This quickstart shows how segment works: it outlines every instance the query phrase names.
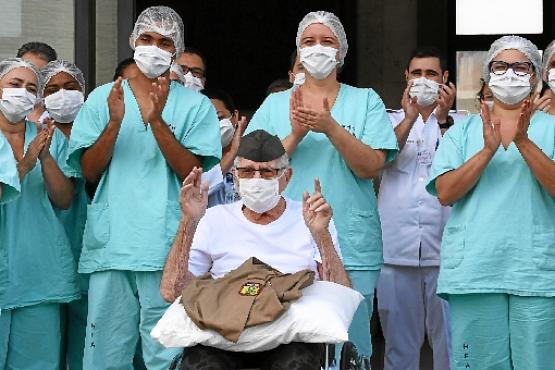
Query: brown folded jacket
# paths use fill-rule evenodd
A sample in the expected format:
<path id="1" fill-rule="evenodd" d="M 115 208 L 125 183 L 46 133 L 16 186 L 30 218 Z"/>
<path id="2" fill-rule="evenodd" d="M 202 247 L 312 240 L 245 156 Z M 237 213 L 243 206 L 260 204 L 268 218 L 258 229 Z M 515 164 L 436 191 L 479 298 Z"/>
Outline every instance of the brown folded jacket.
<path id="1" fill-rule="evenodd" d="M 193 279 L 185 288 L 182 295 L 182 303 L 191 320 L 203 329 L 211 329 L 218 332 L 227 339 L 236 343 L 245 328 L 275 320 L 288 308 L 289 302 L 298 299 L 302 294 L 301 289 L 312 284 L 314 279 L 314 272 L 309 270 L 303 270 L 293 274 L 284 274 L 252 256 L 240 266 L 219 279 L 214 279 L 208 274 Z"/>

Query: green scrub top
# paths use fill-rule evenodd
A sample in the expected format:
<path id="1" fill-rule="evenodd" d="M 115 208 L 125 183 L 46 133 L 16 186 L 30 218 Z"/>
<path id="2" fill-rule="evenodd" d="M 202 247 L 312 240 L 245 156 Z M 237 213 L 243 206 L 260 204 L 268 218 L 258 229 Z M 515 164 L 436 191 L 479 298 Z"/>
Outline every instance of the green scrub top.
<path id="1" fill-rule="evenodd" d="M 319 177 L 322 187 L 322 193 L 332 208 L 334 221 L 337 229 L 345 267 L 350 270 L 372 270 L 379 269 L 383 262 L 381 229 L 372 180 L 359 178 L 353 172 L 328 138 L 322 133 L 308 132 L 293 154 L 291 160 L 293 175 L 283 195 L 301 201 L 303 192 L 314 193 L 314 179 Z M 335 103 L 331 110 L 332 117 L 352 135 L 373 149 L 380 149 L 387 152 L 387 163 L 394 158 L 398 149 L 396 138 L 382 100 L 372 89 L 357 88 L 341 83 Z M 289 102 L 293 89 L 270 94 L 255 114 L 247 129 L 247 133 L 257 129 L 262 129 L 283 139 L 291 133 L 291 125 L 289 115 Z"/>
<path id="2" fill-rule="evenodd" d="M 39 159 L 34 167 L 26 176 L 21 183 L 21 194 L 19 198 L 9 203 L 0 205 L 0 271 L 7 271 L 0 278 L 0 289 L 7 286 L 5 292 L 0 295 L 0 309 L 9 309 L 34 305 L 42 303 L 67 302 L 80 297 L 71 248 L 63 227 L 48 196 Z M 62 133 L 55 129 L 49 151 L 64 174 L 69 178 L 78 176 L 76 172 L 64 165 L 67 154 L 67 143 Z M 25 141 L 25 152 L 37 133 L 36 126 L 30 122 L 26 122 Z"/>
<path id="3" fill-rule="evenodd" d="M 85 226 L 88 200 L 85 189 L 85 181 L 82 179 L 76 179 L 75 184 L 75 196 L 69 208 L 65 210 L 56 209 L 56 214 L 62 223 L 71 246 L 71 250 L 74 258 L 74 269 L 76 273 L 82 248 L 83 235 Z M 88 275 L 79 274 L 79 283 L 81 294 L 86 294 L 88 290 Z"/>
<path id="4" fill-rule="evenodd" d="M 87 210 L 87 220 L 83 237 L 83 248 L 79 264 L 79 273 L 109 270 L 154 271 L 162 269 L 176 232 L 181 215 L 178 199 L 182 182 L 167 163 L 153 134 L 151 128 L 143 123 L 138 104 L 126 80 L 122 84 L 124 93 L 125 113 L 109 165 L 102 175 L 94 197 Z M 219 124 L 216 113 L 209 99 L 172 81 L 162 117 L 180 143 L 199 158 L 206 171 L 219 162 L 222 153 Z M 108 83 L 95 89 L 89 96 L 74 122 L 70 138 L 68 164 L 76 170 L 81 171 L 80 159 L 84 150 L 94 144 L 109 122 L 107 99 L 113 83 Z"/>
<path id="5" fill-rule="evenodd" d="M 555 200 L 536 179 L 515 145 L 512 141 L 507 150 L 501 145 L 482 173 L 477 183 L 469 192 L 453 205 L 453 209 L 443 234 L 441 249 L 441 258 L 437 292 L 443 294 L 499 293 L 527 296 L 555 296 Z M 484 147 L 482 121 L 479 115 L 471 115 L 469 119 L 456 124 L 446 132 L 434 158 L 428 190 L 431 194 L 436 195 L 435 181 L 438 176 L 460 167 Z M 555 118 L 542 112 L 536 112 L 531 119 L 528 136 L 548 157 L 555 160 Z"/>
<path id="6" fill-rule="evenodd" d="M 10 145 L 2 132 L 0 130 L 0 184 L 2 184 L 2 194 L 0 198 L 0 204 L 6 203 L 14 199 L 19 195 L 20 189 L 20 184 L 18 171 L 12 149 Z"/>

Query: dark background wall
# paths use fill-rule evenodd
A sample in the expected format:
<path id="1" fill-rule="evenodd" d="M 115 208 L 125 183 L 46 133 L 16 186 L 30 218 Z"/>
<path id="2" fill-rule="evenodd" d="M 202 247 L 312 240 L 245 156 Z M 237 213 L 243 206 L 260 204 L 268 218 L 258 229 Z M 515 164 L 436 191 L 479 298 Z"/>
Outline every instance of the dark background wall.
<path id="1" fill-rule="evenodd" d="M 265 97 L 265 91 L 269 83 L 277 78 L 286 78 L 289 65 L 289 57 L 295 46 L 295 39 L 298 23 L 307 12 L 317 10 L 331 11 L 339 16 L 346 30 L 349 44 L 349 50 L 340 80 L 346 83 L 362 87 L 373 87 L 380 95 L 388 108 L 400 108 L 400 97 L 405 86 L 404 72 L 410 52 L 418 45 L 434 45 L 447 54 L 451 81 L 456 81 L 456 50 L 488 50 L 490 43 L 502 35 L 470 36 L 456 36 L 455 31 L 456 19 L 455 0 L 398 0 L 394 1 L 374 0 L 198 0 L 179 1 L 175 0 L 119 0 L 119 44 L 123 45 L 118 55 L 121 59 L 132 54 L 124 43 L 139 12 L 151 5 L 168 5 L 175 9 L 183 18 L 185 25 L 185 43 L 204 51 L 208 60 L 208 86 L 224 88 L 231 93 L 242 110 L 251 111 L 256 109 Z M 555 7 L 551 0 L 544 0 L 544 33 L 540 35 L 523 35 L 535 42 L 541 50 L 555 37 Z"/>
<path id="2" fill-rule="evenodd" d="M 262 1 L 250 0 L 218 1 L 214 0 L 194 1 L 152 1 L 136 0 L 136 14 L 153 4 L 170 6 L 182 16 L 185 26 L 185 44 L 199 49 L 207 56 L 207 86 L 223 88 L 231 93 L 240 108 L 254 111 L 263 101 L 267 86 L 276 78 L 286 78 L 289 67 L 289 58 L 295 47 L 295 40 L 298 24 L 305 14 L 313 10 L 325 10 L 333 12 L 342 20 L 348 36 L 349 47 L 353 52 L 349 51 L 341 78 L 345 83 L 356 84 L 357 78 L 357 23 L 356 0 L 266 0 Z"/>

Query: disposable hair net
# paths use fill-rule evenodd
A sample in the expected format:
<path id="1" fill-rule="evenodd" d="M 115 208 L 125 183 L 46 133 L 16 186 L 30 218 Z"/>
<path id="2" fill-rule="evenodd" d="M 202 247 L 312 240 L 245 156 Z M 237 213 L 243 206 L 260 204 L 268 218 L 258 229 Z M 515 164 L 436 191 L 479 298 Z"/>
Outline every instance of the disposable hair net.
<path id="1" fill-rule="evenodd" d="M 27 61 L 20 58 L 10 58 L 0 61 L 0 80 L 8 73 L 14 69 L 22 67 L 27 68 L 34 72 L 37 77 L 37 98 L 40 98 L 42 90 L 42 77 L 39 71 L 35 65 Z"/>
<path id="2" fill-rule="evenodd" d="M 44 90 L 52 77 L 61 72 L 64 72 L 72 76 L 79 84 L 81 88 L 81 92 L 85 93 L 85 80 L 82 71 L 74 64 L 67 61 L 61 60 L 55 60 L 50 62 L 40 70 L 42 76 L 43 82 L 41 91 L 41 95 L 43 95 Z"/>
<path id="3" fill-rule="evenodd" d="M 501 51 L 513 49 L 522 52 L 530 61 L 534 65 L 534 70 L 538 79 L 542 77 L 541 57 L 537 47 L 532 42 L 525 38 L 518 36 L 503 36 L 493 42 L 489 50 L 483 67 L 482 76 L 483 80 L 487 83 L 489 83 L 490 77 L 490 73 L 489 64 Z"/>
<path id="4" fill-rule="evenodd" d="M 173 40 L 176 50 L 176 54 L 178 55 L 183 52 L 184 46 L 184 25 L 182 19 L 172 8 L 165 6 L 153 6 L 144 10 L 138 17 L 135 23 L 134 28 L 129 40 L 131 48 L 135 50 L 135 42 L 140 35 L 146 32 L 154 32 L 170 38 Z"/>
<path id="5" fill-rule="evenodd" d="M 543 53 L 543 61 L 542 65 L 543 75 L 542 77 L 546 82 L 548 77 L 547 75 L 549 71 L 549 62 L 555 52 L 555 40 L 553 40 L 546 48 Z"/>
<path id="6" fill-rule="evenodd" d="M 348 46 L 347 39 L 343 25 L 337 16 L 331 12 L 321 11 L 309 12 L 301 21 L 299 24 L 296 39 L 296 45 L 298 49 L 300 47 L 301 37 L 306 28 L 312 24 L 319 23 L 328 27 L 336 37 L 339 43 L 339 65 L 342 66 L 348 50 Z"/>

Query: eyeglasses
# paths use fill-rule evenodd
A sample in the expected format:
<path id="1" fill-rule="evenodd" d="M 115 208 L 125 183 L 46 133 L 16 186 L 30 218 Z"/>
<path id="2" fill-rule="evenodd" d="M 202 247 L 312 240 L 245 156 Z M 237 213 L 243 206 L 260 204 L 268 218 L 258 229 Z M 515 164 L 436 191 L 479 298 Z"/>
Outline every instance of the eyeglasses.
<path id="1" fill-rule="evenodd" d="M 498 75 L 502 75 L 506 73 L 508 69 L 512 69 L 515 74 L 519 76 L 523 76 L 529 74 L 533 71 L 533 64 L 529 62 L 521 62 L 509 63 L 502 61 L 491 61 L 490 64 L 490 72 Z"/>
<path id="2" fill-rule="evenodd" d="M 186 73 L 191 72 L 192 75 L 198 78 L 204 78 L 205 76 L 205 72 L 202 68 L 196 67 L 189 67 L 183 64 L 180 64 L 181 69 L 182 67 L 183 74 L 188 74 Z"/>
<path id="3" fill-rule="evenodd" d="M 279 172 L 286 168 L 268 168 L 256 169 L 245 167 L 237 167 L 236 170 L 237 176 L 240 178 L 254 178 L 256 173 L 258 173 L 262 179 L 272 179 L 278 176 Z"/>

